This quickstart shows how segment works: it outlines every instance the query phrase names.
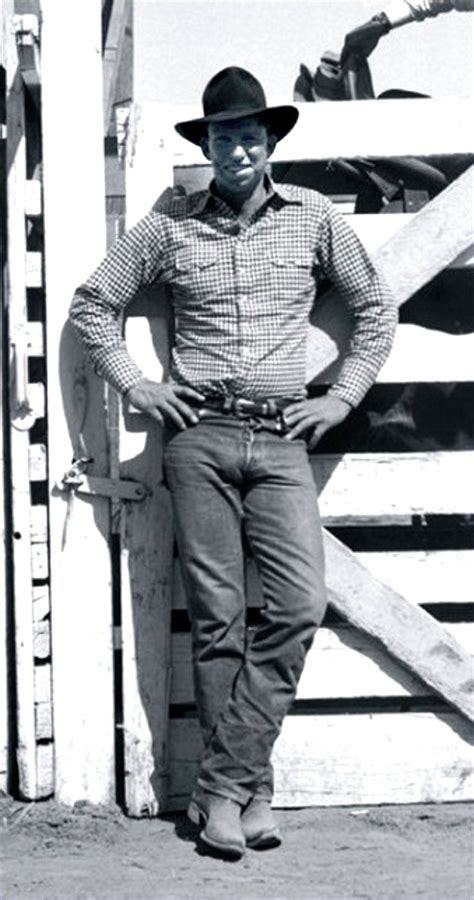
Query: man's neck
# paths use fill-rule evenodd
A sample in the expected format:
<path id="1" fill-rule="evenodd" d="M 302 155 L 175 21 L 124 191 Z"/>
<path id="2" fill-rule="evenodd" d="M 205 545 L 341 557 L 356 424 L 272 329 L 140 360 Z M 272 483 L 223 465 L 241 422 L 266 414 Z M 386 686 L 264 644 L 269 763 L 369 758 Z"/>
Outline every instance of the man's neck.
<path id="1" fill-rule="evenodd" d="M 216 184 L 213 186 L 215 191 L 237 215 L 240 220 L 247 221 L 253 216 L 266 200 L 269 193 L 265 184 L 265 179 L 262 178 L 250 195 L 246 196 L 237 195 L 227 191 Z"/>

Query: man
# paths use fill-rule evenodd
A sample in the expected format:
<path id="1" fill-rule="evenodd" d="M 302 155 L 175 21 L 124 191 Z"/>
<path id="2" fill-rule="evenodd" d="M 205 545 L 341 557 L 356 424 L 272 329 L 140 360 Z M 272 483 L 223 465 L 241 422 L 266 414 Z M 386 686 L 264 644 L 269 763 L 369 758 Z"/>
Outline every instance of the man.
<path id="1" fill-rule="evenodd" d="M 261 85 L 248 71 L 230 66 L 211 79 L 203 94 L 204 117 L 175 125 L 181 136 L 201 146 L 215 173 L 210 189 L 185 196 L 169 196 L 115 245 L 97 271 L 76 292 L 70 314 L 99 372 L 135 406 L 165 425 L 165 474 L 171 493 L 192 626 L 196 700 L 205 748 L 196 789 L 189 808 L 190 819 L 205 826 L 200 834 L 205 846 L 238 859 L 247 845 L 260 848 L 279 845 L 281 838 L 271 814 L 272 784 L 271 753 L 283 719 L 293 701 L 306 654 L 326 607 L 322 542 L 315 489 L 307 456 L 305 436 L 311 449 L 328 429 L 343 421 L 369 388 L 390 348 L 397 317 L 389 295 L 352 230 L 322 194 L 292 186 L 274 186 L 268 171 L 273 148 L 295 125 L 298 111 L 290 106 L 268 107 Z M 156 282 L 171 284 L 176 333 L 169 382 L 160 384 L 147 380 L 127 354 L 117 319 L 140 286 Z M 338 378 L 323 398 L 307 399 L 305 388 L 307 323 L 321 272 L 335 282 L 354 316 L 352 343 Z M 245 625 L 243 534 L 257 560 L 265 602 L 260 623 L 250 635 Z"/>

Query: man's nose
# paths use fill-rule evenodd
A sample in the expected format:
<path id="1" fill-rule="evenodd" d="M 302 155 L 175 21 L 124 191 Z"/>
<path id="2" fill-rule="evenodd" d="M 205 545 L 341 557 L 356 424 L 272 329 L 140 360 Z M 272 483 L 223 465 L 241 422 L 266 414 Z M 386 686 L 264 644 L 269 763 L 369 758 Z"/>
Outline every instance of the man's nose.
<path id="1" fill-rule="evenodd" d="M 245 157 L 246 151 L 242 144 L 237 142 L 233 146 L 231 150 L 231 154 L 234 159 L 241 159 Z"/>

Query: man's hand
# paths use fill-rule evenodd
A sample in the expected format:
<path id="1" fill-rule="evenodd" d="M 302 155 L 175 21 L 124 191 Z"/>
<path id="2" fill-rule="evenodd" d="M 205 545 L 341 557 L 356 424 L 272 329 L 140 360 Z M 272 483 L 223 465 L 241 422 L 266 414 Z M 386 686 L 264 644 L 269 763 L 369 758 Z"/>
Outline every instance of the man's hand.
<path id="1" fill-rule="evenodd" d="M 308 441 L 309 449 L 313 449 L 322 437 L 328 430 L 344 421 L 352 408 L 350 404 L 334 395 L 328 394 L 322 397 L 297 401 L 286 407 L 284 413 L 284 421 L 291 429 L 285 436 L 286 440 L 291 440 L 311 430 L 311 435 Z"/>
<path id="2" fill-rule="evenodd" d="M 186 403 L 184 398 L 201 402 L 206 398 L 191 387 L 155 382 L 144 378 L 126 393 L 126 399 L 132 406 L 155 419 L 159 424 L 163 425 L 166 418 L 170 419 L 181 429 L 185 429 L 188 424 L 198 424 L 200 415 Z"/>
<path id="3" fill-rule="evenodd" d="M 341 66 L 345 68 L 352 55 L 366 60 L 376 47 L 381 36 L 390 30 L 390 23 L 383 13 L 378 15 L 366 23 L 352 30 L 346 35 L 340 61 Z"/>

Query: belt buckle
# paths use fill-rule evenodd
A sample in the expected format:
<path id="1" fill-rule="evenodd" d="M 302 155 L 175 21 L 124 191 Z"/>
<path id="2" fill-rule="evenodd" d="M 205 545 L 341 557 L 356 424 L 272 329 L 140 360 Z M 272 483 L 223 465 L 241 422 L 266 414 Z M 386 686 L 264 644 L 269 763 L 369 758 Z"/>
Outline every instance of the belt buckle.
<path id="1" fill-rule="evenodd" d="M 246 399 L 241 397 L 238 397 L 233 400 L 232 408 L 234 413 L 238 418 L 242 418 L 251 414 L 251 410 L 253 409 L 254 405 L 252 401 Z"/>

